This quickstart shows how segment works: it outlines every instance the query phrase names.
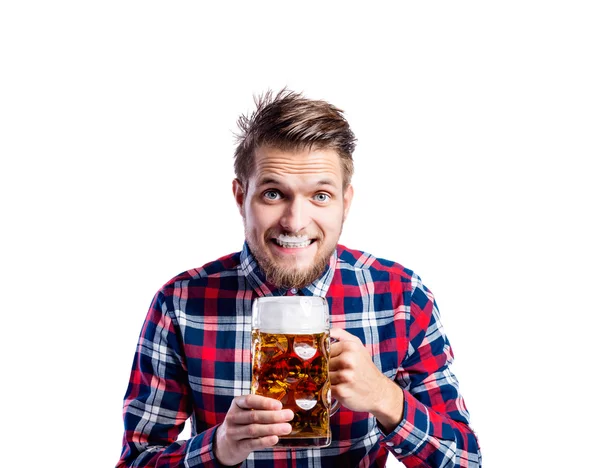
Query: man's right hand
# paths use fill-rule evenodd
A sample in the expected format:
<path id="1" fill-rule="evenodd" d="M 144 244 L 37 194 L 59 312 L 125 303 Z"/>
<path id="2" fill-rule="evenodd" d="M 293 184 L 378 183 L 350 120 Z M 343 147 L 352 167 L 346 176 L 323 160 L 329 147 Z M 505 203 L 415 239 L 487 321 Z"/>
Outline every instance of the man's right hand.
<path id="1" fill-rule="evenodd" d="M 294 414 L 290 409 L 282 410 L 282 404 L 277 400 L 257 395 L 245 395 L 234 398 L 222 424 L 216 430 L 214 453 L 217 459 L 222 465 L 236 465 L 245 460 L 251 452 L 273 446 L 279 441 L 278 436 L 289 434 L 293 428 L 287 421 L 292 421 Z"/>

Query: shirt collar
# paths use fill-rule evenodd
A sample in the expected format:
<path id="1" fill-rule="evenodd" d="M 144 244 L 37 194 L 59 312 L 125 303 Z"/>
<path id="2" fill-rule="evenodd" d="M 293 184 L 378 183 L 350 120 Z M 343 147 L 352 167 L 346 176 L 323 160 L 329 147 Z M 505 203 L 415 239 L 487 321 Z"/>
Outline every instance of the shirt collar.
<path id="1" fill-rule="evenodd" d="M 240 255 L 240 266 L 243 273 L 252 288 L 260 296 L 276 296 L 285 295 L 288 290 L 284 288 L 278 288 L 266 281 L 266 278 L 249 248 L 248 243 L 244 241 L 244 245 Z M 333 278 L 338 256 L 336 248 L 328 261 L 329 262 L 321 276 L 305 287 L 300 290 L 301 294 L 307 296 L 314 296 L 325 297 Z"/>

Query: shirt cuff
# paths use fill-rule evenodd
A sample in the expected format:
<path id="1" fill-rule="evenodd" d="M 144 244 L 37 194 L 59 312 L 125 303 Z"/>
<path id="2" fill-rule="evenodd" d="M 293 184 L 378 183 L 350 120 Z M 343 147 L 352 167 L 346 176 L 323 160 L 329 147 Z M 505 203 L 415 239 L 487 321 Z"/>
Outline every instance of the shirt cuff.
<path id="1" fill-rule="evenodd" d="M 214 440 L 218 426 L 214 426 L 209 429 L 191 438 L 189 442 L 188 452 L 185 459 L 186 465 L 192 468 L 201 467 L 205 468 L 209 467 L 216 468 L 226 468 L 217 459 L 214 453 Z M 234 466 L 238 466 L 242 465 L 240 464 Z"/>
<path id="2" fill-rule="evenodd" d="M 384 434 L 381 440 L 383 444 L 399 458 L 411 455 L 416 455 L 427 447 L 427 442 L 430 438 L 429 431 L 430 419 L 427 407 L 421 403 L 411 394 L 403 389 L 404 397 L 404 405 L 403 418 L 395 429 L 387 435 Z M 422 455 L 418 458 L 423 458 Z"/>

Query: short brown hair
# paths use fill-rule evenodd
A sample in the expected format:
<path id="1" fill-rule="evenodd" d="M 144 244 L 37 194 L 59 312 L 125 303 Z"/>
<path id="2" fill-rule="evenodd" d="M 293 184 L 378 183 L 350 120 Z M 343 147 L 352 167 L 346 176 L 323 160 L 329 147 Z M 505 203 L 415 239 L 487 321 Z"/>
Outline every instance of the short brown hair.
<path id="1" fill-rule="evenodd" d="M 237 120 L 240 132 L 237 136 L 237 146 L 234 156 L 234 169 L 237 178 L 246 186 L 254 168 L 254 160 L 255 150 L 262 145 L 274 147 L 281 150 L 324 149 L 334 149 L 338 154 L 342 165 L 344 190 L 350 182 L 353 172 L 353 162 L 352 155 L 355 148 L 356 138 L 343 114 L 342 110 L 324 101 L 307 99 L 298 93 L 283 89 L 274 96 L 270 90 L 255 99 L 256 110 L 249 116 L 243 115 Z"/>

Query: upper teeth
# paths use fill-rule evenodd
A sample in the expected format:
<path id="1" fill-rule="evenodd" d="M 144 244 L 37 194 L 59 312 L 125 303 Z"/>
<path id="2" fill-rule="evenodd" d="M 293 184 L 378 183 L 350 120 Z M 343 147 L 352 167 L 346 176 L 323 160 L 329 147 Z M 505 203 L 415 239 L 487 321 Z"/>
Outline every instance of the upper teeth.
<path id="1" fill-rule="evenodd" d="M 284 247 L 293 247 L 298 248 L 305 247 L 310 245 L 310 239 L 306 236 L 296 237 L 284 235 L 280 235 L 276 240 L 278 244 Z"/>

